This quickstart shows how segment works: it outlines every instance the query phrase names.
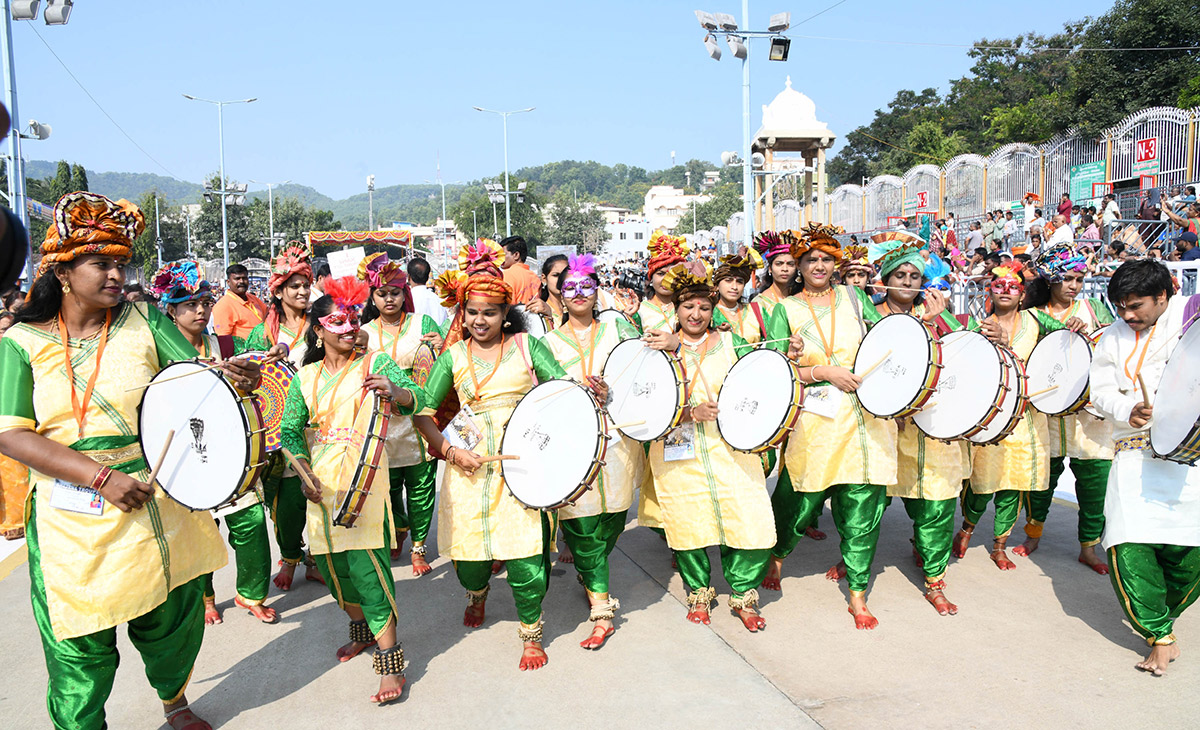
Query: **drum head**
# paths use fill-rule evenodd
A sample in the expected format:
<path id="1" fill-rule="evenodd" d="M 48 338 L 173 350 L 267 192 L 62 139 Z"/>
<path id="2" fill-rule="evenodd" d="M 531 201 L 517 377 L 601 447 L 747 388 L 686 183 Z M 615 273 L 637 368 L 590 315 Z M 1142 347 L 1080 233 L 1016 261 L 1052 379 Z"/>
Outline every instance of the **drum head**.
<path id="1" fill-rule="evenodd" d="M 267 356 L 266 352 L 248 352 L 239 357 L 261 363 L 261 379 L 259 388 L 254 392 L 266 429 L 265 439 L 267 452 L 273 452 L 281 448 L 281 426 L 287 391 L 296 373 L 294 366 L 287 360 L 271 363 L 262 363 Z"/>
<path id="2" fill-rule="evenodd" d="M 146 387 L 139 409 L 139 437 L 147 462 L 152 466 L 162 452 L 169 431 L 174 430 L 174 436 L 157 479 L 169 496 L 192 510 L 208 510 L 220 506 L 235 495 L 250 464 L 249 424 L 234 390 L 216 370 L 200 371 L 206 366 L 193 361 L 172 363 L 155 375 L 152 382 L 190 373 L 195 374 Z"/>
<path id="3" fill-rule="evenodd" d="M 969 438 L 973 442 L 983 444 L 996 440 L 1011 422 L 1023 395 L 1018 385 L 1021 373 L 1012 353 L 1006 350 L 999 350 L 1008 373 L 1009 390 L 1005 390 L 998 414 L 987 424 L 983 430 Z"/>
<path id="4" fill-rule="evenodd" d="M 1030 399 L 1030 404 L 1038 410 L 1049 415 L 1059 415 L 1067 412 L 1075 406 L 1088 390 L 1090 365 L 1092 357 L 1092 348 L 1084 335 L 1066 330 L 1059 330 L 1048 334 L 1035 346 L 1027 362 L 1028 392 L 1040 394 Z"/>
<path id="5" fill-rule="evenodd" d="M 727 374 L 717 399 L 718 407 L 717 426 L 722 437 L 732 448 L 742 451 L 751 451 L 766 443 L 775 436 L 797 403 L 793 403 L 784 395 L 793 392 L 795 369 L 783 354 L 773 350 L 759 349 L 746 354 L 733 365 Z"/>
<path id="6" fill-rule="evenodd" d="M 1088 336 L 1094 345 L 1099 343 L 1100 339 L 1105 332 L 1109 329 L 1110 325 L 1105 325 L 1098 328 Z M 1103 420 L 1104 416 L 1094 408 L 1090 401 L 1084 408 L 1085 411 L 1096 418 Z"/>
<path id="7" fill-rule="evenodd" d="M 678 378 L 668 356 L 664 352 L 652 349 L 639 339 L 631 339 L 618 344 L 610 353 L 603 367 L 602 374 L 610 389 L 612 400 L 607 410 L 616 425 L 645 421 L 641 424 L 620 429 L 623 434 L 637 441 L 652 441 L 664 436 L 671 426 L 679 409 L 683 407 L 678 388 Z"/>
<path id="8" fill-rule="evenodd" d="M 528 507 L 546 509 L 563 505 L 579 491 L 600 454 L 604 431 L 597 403 L 585 388 L 569 380 L 551 380 L 534 387 L 518 403 L 505 427 L 500 449 L 500 454 L 520 456 L 519 460 L 501 461 L 503 478 L 514 497 Z"/>
<path id="9" fill-rule="evenodd" d="M 933 439 L 950 440 L 960 438 L 980 424 L 994 404 L 1003 381 L 1003 366 L 999 350 L 982 335 L 968 331 L 955 331 L 941 337 L 943 367 L 929 405 L 913 416 L 913 420 L 924 433 Z"/>
<path id="10" fill-rule="evenodd" d="M 632 323 L 624 313 L 616 309 L 602 309 L 597 312 L 596 319 L 602 323 L 609 324 L 615 327 L 615 322 L 624 322 L 632 327 Z"/>
<path id="11" fill-rule="evenodd" d="M 528 312 L 524 305 L 517 305 L 513 308 L 524 318 L 526 332 L 533 336 L 541 338 L 545 336 L 549 330 L 546 319 L 539 315 L 534 313 Z"/>
<path id="12" fill-rule="evenodd" d="M 1154 410 L 1150 430 L 1150 440 L 1153 451 L 1160 455 L 1168 455 L 1186 441 L 1194 428 L 1200 415 L 1200 382 L 1195 374 L 1200 367 L 1200 326 L 1193 325 L 1185 332 L 1169 356 L 1156 392 L 1150 396 Z"/>
<path id="13" fill-rule="evenodd" d="M 863 408 L 876 417 L 885 418 L 893 416 L 909 407 L 919 396 L 928 378 L 931 365 L 929 342 L 931 336 L 920 320 L 908 314 L 892 314 L 876 323 L 861 342 L 855 360 L 855 372 L 864 372 L 882 360 L 862 381 L 855 393 Z"/>

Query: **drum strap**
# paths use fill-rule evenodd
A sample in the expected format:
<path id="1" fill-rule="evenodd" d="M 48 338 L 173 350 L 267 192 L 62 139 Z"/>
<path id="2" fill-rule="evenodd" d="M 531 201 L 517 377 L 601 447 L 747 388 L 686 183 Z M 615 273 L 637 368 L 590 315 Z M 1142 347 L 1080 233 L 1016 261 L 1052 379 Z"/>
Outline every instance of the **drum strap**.
<path id="1" fill-rule="evenodd" d="M 757 302 L 751 302 L 749 305 L 757 320 L 760 331 L 764 339 L 769 336 L 766 329 L 761 309 L 761 304 Z"/>
<path id="2" fill-rule="evenodd" d="M 849 299 L 854 309 L 855 313 L 860 329 L 860 338 L 865 336 L 867 332 L 861 308 L 861 304 L 856 294 L 850 290 L 850 286 L 843 286 L 844 292 Z M 831 322 L 836 313 L 831 305 Z"/>
<path id="3" fill-rule="evenodd" d="M 514 340 L 531 380 L 535 386 L 539 384 L 538 379 L 532 365 L 527 349 L 527 333 L 519 333 L 514 336 Z M 498 368 L 499 362 L 496 363 Z M 476 397 L 479 397 L 477 392 Z"/>
<path id="4" fill-rule="evenodd" d="M 232 335 L 216 335 L 218 345 L 218 349 L 222 360 L 227 360 L 235 355 L 235 347 Z"/>

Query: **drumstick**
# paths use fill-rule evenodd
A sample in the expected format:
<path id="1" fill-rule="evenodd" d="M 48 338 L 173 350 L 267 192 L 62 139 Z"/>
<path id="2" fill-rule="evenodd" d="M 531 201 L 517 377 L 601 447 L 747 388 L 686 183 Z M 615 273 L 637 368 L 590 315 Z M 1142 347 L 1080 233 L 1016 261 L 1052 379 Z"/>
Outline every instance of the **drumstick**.
<path id="1" fill-rule="evenodd" d="M 872 365 L 858 377 L 865 378 L 886 361 L 892 355 L 893 351 L 889 349 L 885 354 L 885 355 Z"/>
<path id="2" fill-rule="evenodd" d="M 212 365 L 186 373 L 158 380 L 153 380 L 142 385 L 127 388 L 125 392 L 135 391 L 145 389 L 151 386 L 168 382 L 215 369 L 220 368 L 223 363 L 217 362 Z"/>
<path id="3" fill-rule="evenodd" d="M 311 480 L 307 471 L 301 467 L 299 462 L 293 454 L 285 447 L 281 447 L 281 451 L 291 467 L 308 487 L 311 492 L 318 492 L 317 488 Z"/>
<path id="4" fill-rule="evenodd" d="M 1037 396 L 1047 393 L 1056 389 L 1060 386 L 1054 385 L 1037 391 L 1029 394 L 1026 397 L 1030 399 Z"/>
<path id="5" fill-rule="evenodd" d="M 638 355 L 630 360 L 618 375 L 613 378 L 611 382 L 617 382 L 628 370 L 634 363 L 642 360 L 642 356 L 644 352 L 644 348 Z M 645 344 L 643 348 L 647 347 Z"/>
<path id="6" fill-rule="evenodd" d="M 481 463 L 485 463 L 501 461 L 516 460 L 520 460 L 520 456 L 518 455 L 497 454 L 497 455 L 480 456 L 477 460 Z"/>
<path id="7" fill-rule="evenodd" d="M 1139 371 L 1137 375 L 1138 384 L 1142 391 L 1144 407 L 1149 408 L 1151 407 L 1149 396 L 1149 393 L 1144 382 L 1144 379 Z"/>
<path id="8" fill-rule="evenodd" d="M 615 425 L 610 428 L 613 430 L 617 430 L 629 428 L 646 424 L 644 419 L 637 421 L 633 421 Z"/>
<path id="9" fill-rule="evenodd" d="M 167 455 L 175 434 L 175 430 L 168 430 L 163 448 L 152 470 L 146 483 L 152 487 L 158 475 Z"/>

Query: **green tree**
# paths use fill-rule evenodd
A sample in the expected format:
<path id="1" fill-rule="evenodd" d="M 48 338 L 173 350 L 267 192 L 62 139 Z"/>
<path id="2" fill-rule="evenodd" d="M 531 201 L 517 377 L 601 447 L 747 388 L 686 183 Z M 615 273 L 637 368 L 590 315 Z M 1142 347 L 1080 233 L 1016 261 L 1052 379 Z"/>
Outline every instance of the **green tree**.
<path id="1" fill-rule="evenodd" d="M 597 252 L 605 242 L 604 219 L 600 211 L 586 202 L 581 202 L 565 190 L 561 190 L 554 198 L 549 216 L 550 220 L 545 242 L 549 245 L 562 246 L 573 246 L 577 252 Z"/>
<path id="2" fill-rule="evenodd" d="M 695 215 L 695 230 L 708 230 L 717 226 L 725 226 L 732 215 L 743 210 L 742 190 L 740 184 L 729 183 L 717 186 L 711 192 L 711 198 L 706 202 L 696 206 Z M 674 230 L 677 234 L 691 233 L 693 226 L 692 213 L 689 209 L 681 218 Z"/>
<path id="3" fill-rule="evenodd" d="M 495 204 L 495 230 L 493 230 L 493 206 L 481 185 L 468 187 L 453 206 L 448 206 L 447 212 L 458 228 L 470 236 L 477 219 L 479 236 L 492 238 L 498 241 L 505 236 L 505 205 L 503 200 Z M 534 245 L 545 237 L 546 227 L 541 211 L 545 206 L 545 199 L 534 184 L 525 191 L 524 202 L 518 203 L 515 196 L 511 201 L 512 231 L 514 235 L 521 235 Z M 510 175 L 510 184 L 514 190 L 522 180 Z"/>
<path id="4" fill-rule="evenodd" d="M 213 200 L 207 200 L 202 203 L 200 213 L 193 222 L 192 229 L 193 239 L 197 253 L 204 258 L 223 258 L 222 218 L 220 196 L 213 196 Z M 264 250 L 259 240 L 261 230 L 256 230 L 252 224 L 248 206 L 240 206 L 229 203 L 226 206 L 230 260 L 242 260 Z M 220 184 L 219 176 L 214 174 L 209 180 L 216 189 Z M 230 179 L 229 184 L 235 184 Z"/>
<path id="5" fill-rule="evenodd" d="M 136 203 L 141 210 L 145 219 L 145 229 L 133 242 L 131 260 L 133 266 L 142 268 L 146 280 L 150 279 L 158 265 L 157 237 L 160 231 L 162 242 L 162 261 L 166 263 L 187 257 L 187 242 L 182 210 L 169 202 L 166 197 L 157 191 L 150 191 L 142 196 Z M 156 230 L 156 199 L 158 206 L 158 230 Z"/>
<path id="6" fill-rule="evenodd" d="M 48 194 L 47 204 L 52 205 L 56 202 L 64 195 L 78 190 L 72 186 L 70 165 L 64 160 L 60 160 L 57 164 L 57 168 L 55 176 L 47 180 Z"/>
<path id="7" fill-rule="evenodd" d="M 89 191 L 89 184 L 87 174 L 85 168 L 81 165 L 77 163 L 71 166 L 71 189 L 74 191 Z"/>

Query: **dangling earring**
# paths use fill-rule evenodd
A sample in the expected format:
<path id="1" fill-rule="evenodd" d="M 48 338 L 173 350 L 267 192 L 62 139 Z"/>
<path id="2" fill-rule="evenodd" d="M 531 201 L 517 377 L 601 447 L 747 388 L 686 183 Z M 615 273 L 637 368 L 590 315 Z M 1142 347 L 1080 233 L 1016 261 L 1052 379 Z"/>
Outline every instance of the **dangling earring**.
<path id="1" fill-rule="evenodd" d="M 71 288 L 69 284 L 69 282 L 64 282 L 62 285 L 62 290 L 64 294 L 68 294 L 71 292 Z"/>
<path id="2" fill-rule="evenodd" d="M 502 329 L 510 329 L 511 327 L 511 322 L 507 320 L 505 320 L 502 325 Z"/>

